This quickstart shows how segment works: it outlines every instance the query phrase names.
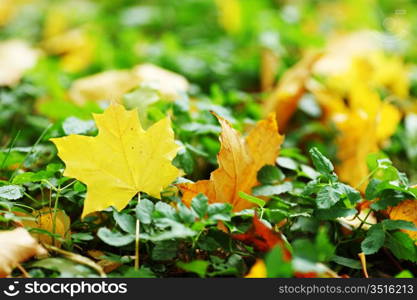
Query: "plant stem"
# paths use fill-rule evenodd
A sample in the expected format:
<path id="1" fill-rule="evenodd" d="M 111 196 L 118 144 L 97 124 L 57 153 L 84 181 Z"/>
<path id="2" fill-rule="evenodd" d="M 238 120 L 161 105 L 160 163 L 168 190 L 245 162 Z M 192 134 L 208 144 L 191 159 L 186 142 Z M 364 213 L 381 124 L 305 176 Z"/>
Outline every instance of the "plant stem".
<path id="1" fill-rule="evenodd" d="M 138 270 L 139 268 L 139 261 L 140 257 L 139 250 L 140 232 L 140 223 L 139 219 L 136 219 L 136 229 L 135 246 L 135 269 Z M 138 204 L 139 204 L 141 199 L 140 197 L 140 193 L 138 193 Z"/>
<path id="2" fill-rule="evenodd" d="M 58 203 L 61 191 L 60 186 L 59 186 L 56 192 L 56 196 L 55 200 L 53 213 L 52 220 L 52 234 L 53 232 L 52 241 L 52 245 L 56 246 L 55 245 L 55 241 L 56 225 L 56 216 L 58 208 Z"/>

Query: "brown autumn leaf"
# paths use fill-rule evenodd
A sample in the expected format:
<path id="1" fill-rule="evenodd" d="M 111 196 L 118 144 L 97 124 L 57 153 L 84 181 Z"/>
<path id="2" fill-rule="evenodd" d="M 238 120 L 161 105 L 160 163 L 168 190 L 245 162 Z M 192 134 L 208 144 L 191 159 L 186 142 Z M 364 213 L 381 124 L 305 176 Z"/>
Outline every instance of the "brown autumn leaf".
<path id="1" fill-rule="evenodd" d="M 217 156 L 219 165 L 218 169 L 212 172 L 209 180 L 201 180 L 194 183 L 184 183 L 178 185 L 183 194 L 182 200 L 185 204 L 190 205 L 192 198 L 201 193 L 205 194 L 208 198 L 210 203 L 218 202 L 231 204 L 234 211 L 239 211 L 250 208 L 256 205 L 239 197 L 239 192 L 251 193 L 251 189 L 258 184 L 257 177 L 257 172 L 265 165 L 270 164 L 274 164 L 284 138 L 278 132 L 275 114 L 271 113 L 268 118 L 257 123 L 245 139 L 224 119 L 216 115 L 222 127 L 222 132 L 220 137 L 221 145 L 221 149 Z"/>
<path id="2" fill-rule="evenodd" d="M 403 220 L 413 222 L 417 227 L 417 201 L 415 200 L 405 200 L 400 203 L 396 206 L 388 209 L 389 218 L 393 220 Z M 417 233 L 416 231 L 406 230 L 401 230 L 404 232 L 408 234 L 412 239 L 416 240 L 417 238 Z"/>
<path id="3" fill-rule="evenodd" d="M 289 120 L 296 110 L 300 99 L 306 90 L 305 85 L 311 74 L 311 70 L 314 64 L 320 57 L 321 53 L 315 52 L 307 53 L 302 60 L 298 62 L 295 66 L 289 69 L 283 76 L 276 87 L 263 104 L 263 108 L 266 113 L 274 112 L 275 111 L 278 118 L 278 125 L 280 130 L 284 130 Z"/>
<path id="4" fill-rule="evenodd" d="M 45 249 L 30 235 L 26 229 L 21 228 L 17 228 L 9 231 L 0 231 L 0 278 L 7 277 L 19 263 L 24 261 L 34 256 L 43 255 L 47 253 Z"/>

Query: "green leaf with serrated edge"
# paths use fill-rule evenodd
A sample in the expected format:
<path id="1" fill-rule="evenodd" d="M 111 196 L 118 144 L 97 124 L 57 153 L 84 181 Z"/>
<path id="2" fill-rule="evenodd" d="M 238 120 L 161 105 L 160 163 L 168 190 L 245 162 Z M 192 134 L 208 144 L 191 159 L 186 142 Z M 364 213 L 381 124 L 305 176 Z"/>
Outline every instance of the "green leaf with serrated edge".
<path id="1" fill-rule="evenodd" d="M 266 196 L 279 195 L 288 192 L 292 190 L 292 186 L 291 182 L 285 182 L 285 183 L 277 185 L 265 185 L 254 187 L 252 190 L 254 196 Z"/>
<path id="2" fill-rule="evenodd" d="M 261 207 L 265 206 L 266 202 L 265 201 L 261 199 L 245 193 L 241 191 L 239 193 L 239 197 L 257 205 L 260 207 Z"/>
<path id="3" fill-rule="evenodd" d="M 23 197 L 23 188 L 17 185 L 7 185 L 5 186 L 1 186 L 0 189 L 0 198 L 3 198 L 9 200 L 15 200 L 19 199 Z"/>
<path id="4" fill-rule="evenodd" d="M 208 217 L 210 220 L 217 221 L 229 221 L 231 218 L 231 214 L 232 206 L 228 203 L 215 203 L 208 206 Z"/>
<path id="5" fill-rule="evenodd" d="M 415 262 L 417 261 L 417 254 L 416 247 L 413 240 L 405 233 L 399 231 L 390 233 L 387 234 L 385 245 L 398 259 L 403 259 Z"/>
<path id="6" fill-rule="evenodd" d="M 382 224 L 376 224 L 371 227 L 368 231 L 365 239 L 362 241 L 361 246 L 362 252 L 367 255 L 373 254 L 377 252 L 384 244 L 385 238 L 385 233 L 382 227 Z"/>
<path id="7" fill-rule="evenodd" d="M 328 158 L 326 158 L 316 147 L 312 147 L 309 151 L 313 164 L 317 170 L 319 172 L 324 175 L 327 175 L 332 173 L 334 169 L 333 165 Z"/>
<path id="8" fill-rule="evenodd" d="M 146 224 L 150 224 L 152 221 L 152 214 L 154 210 L 154 205 L 150 200 L 146 199 L 141 199 L 137 205 L 136 208 L 136 216 L 140 221 L 141 223 Z"/>
<path id="9" fill-rule="evenodd" d="M 154 210 L 161 216 L 172 220 L 176 220 L 175 215 L 176 213 L 174 208 L 168 204 L 164 202 L 157 202 L 155 205 Z"/>
<path id="10" fill-rule="evenodd" d="M 405 200 L 410 199 L 410 195 L 409 194 L 394 190 L 385 190 L 379 195 L 380 199 L 379 200 L 371 204 L 371 208 L 375 210 L 383 210 L 389 207 L 390 206 L 396 206 L 401 202 Z"/>
<path id="11" fill-rule="evenodd" d="M 358 269 L 358 270 L 362 269 L 361 263 L 357 260 L 352 259 L 340 256 L 335 255 L 329 260 L 343 266 L 353 269 Z"/>
<path id="12" fill-rule="evenodd" d="M 394 220 L 386 219 L 381 222 L 382 226 L 383 226 L 384 230 L 397 230 L 401 229 L 404 230 L 417 231 L 417 228 L 413 222 L 401 220 Z"/>
<path id="13" fill-rule="evenodd" d="M 336 189 L 331 186 L 326 186 L 320 190 L 317 195 L 316 200 L 317 207 L 320 209 L 327 209 L 331 207 L 337 203 L 340 199 L 340 195 L 337 189 Z"/>
<path id="14" fill-rule="evenodd" d="M 131 234 L 123 234 L 119 232 L 113 232 L 109 230 L 109 229 L 105 227 L 102 227 L 98 230 L 97 235 L 101 240 L 107 244 L 112 246 L 119 247 L 127 245 L 131 243 L 135 240 L 135 236 Z"/>
<path id="15" fill-rule="evenodd" d="M 203 194 L 198 194 L 197 196 L 192 199 L 191 204 L 192 209 L 196 212 L 199 217 L 199 218 L 203 218 L 206 214 L 208 209 L 208 198 Z"/>
<path id="16" fill-rule="evenodd" d="M 136 221 L 134 217 L 126 213 L 120 212 L 118 212 L 115 208 L 113 211 L 113 216 L 116 222 L 122 230 L 128 233 L 135 234 L 136 228 Z"/>
<path id="17" fill-rule="evenodd" d="M 208 261 L 200 260 L 195 260 L 193 261 L 188 263 L 180 262 L 177 263 L 177 266 L 182 269 L 188 272 L 196 273 L 199 277 L 205 277 L 209 263 Z"/>
<path id="18" fill-rule="evenodd" d="M 266 185 L 271 185 L 276 184 L 280 182 L 285 179 L 285 176 L 280 169 L 275 166 L 270 165 L 266 165 L 259 170 L 257 174 L 257 179 L 261 184 Z"/>
<path id="19" fill-rule="evenodd" d="M 196 215 L 194 211 L 190 209 L 185 205 L 183 203 L 179 203 L 178 206 L 178 214 L 180 218 L 184 223 L 189 224 L 193 223 L 195 221 Z"/>

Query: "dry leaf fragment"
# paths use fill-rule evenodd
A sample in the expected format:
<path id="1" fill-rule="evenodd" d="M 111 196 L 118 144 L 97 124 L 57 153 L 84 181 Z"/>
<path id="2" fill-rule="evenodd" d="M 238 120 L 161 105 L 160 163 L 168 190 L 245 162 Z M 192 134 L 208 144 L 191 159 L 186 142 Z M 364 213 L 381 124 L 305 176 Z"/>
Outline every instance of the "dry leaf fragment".
<path id="1" fill-rule="evenodd" d="M 82 78 L 74 81 L 69 91 L 69 96 L 71 100 L 78 104 L 83 104 L 87 101 L 116 100 L 119 100 L 121 96 L 138 85 L 138 81 L 135 75 L 130 70 L 110 70 Z"/>
<path id="2" fill-rule="evenodd" d="M 38 243 L 28 232 L 28 231 L 22 228 L 17 228 L 10 231 L 0 231 L 0 278 L 8 276 L 19 263 L 24 261 L 34 256 L 46 254 L 46 250 L 41 246 Z"/>
<path id="3" fill-rule="evenodd" d="M 0 86 L 12 86 L 18 83 L 26 71 L 35 66 L 40 53 L 39 51 L 31 47 L 25 42 L 21 40 L 8 40 L 0 43 Z"/>
<path id="4" fill-rule="evenodd" d="M 257 179 L 257 172 L 265 165 L 270 164 L 274 164 L 275 160 L 279 153 L 280 147 L 283 141 L 283 136 L 279 135 L 277 125 L 274 114 L 270 114 L 268 118 L 257 123 L 256 125 L 245 139 L 235 130 L 231 126 L 225 119 L 217 116 L 222 128 L 222 132 L 220 137 L 221 145 L 220 151 L 217 156 L 219 165 L 218 169 L 212 172 L 209 180 L 201 180 L 194 183 L 186 183 L 178 185 L 183 194 L 182 201 L 189 206 L 193 197 L 200 193 L 205 194 L 208 198 L 210 203 L 219 202 L 232 204 L 234 211 L 239 211 L 256 206 L 254 204 L 239 197 L 239 192 L 251 193 L 251 189 L 258 184 Z"/>
<path id="5" fill-rule="evenodd" d="M 58 148 L 58 155 L 66 164 L 64 175 L 69 177 L 76 178 L 87 185 L 87 194 L 84 204 L 83 217 L 92 212 L 99 211 L 112 206 L 119 210 L 123 209 L 135 194 L 141 191 L 145 192 L 154 197 L 159 198 L 161 190 L 179 176 L 180 171 L 170 163 L 180 148 L 174 141 L 174 133 L 171 127 L 169 118 L 163 119 L 153 125 L 146 132 L 141 126 L 136 109 L 128 111 L 121 105 L 114 103 L 101 114 L 93 115 L 100 133 L 95 137 L 73 135 L 51 139 Z"/>
<path id="6" fill-rule="evenodd" d="M 145 63 L 137 66 L 132 70 L 133 74 L 137 77 L 140 84 L 143 85 L 149 85 L 160 93 L 162 97 L 168 100 L 174 100 L 181 96 L 181 94 L 186 92 L 189 88 L 189 84 L 186 78 L 178 74 L 149 63 Z"/>

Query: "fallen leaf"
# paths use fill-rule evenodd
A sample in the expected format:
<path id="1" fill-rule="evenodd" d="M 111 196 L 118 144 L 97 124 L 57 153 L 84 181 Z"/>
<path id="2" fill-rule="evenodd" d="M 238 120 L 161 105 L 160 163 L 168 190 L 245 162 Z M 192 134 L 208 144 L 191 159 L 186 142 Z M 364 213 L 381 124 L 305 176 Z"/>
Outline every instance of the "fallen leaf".
<path id="1" fill-rule="evenodd" d="M 389 218 L 393 220 L 403 220 L 413 222 L 417 227 L 417 201 L 415 200 L 406 200 L 401 202 L 396 206 L 388 209 Z M 405 230 L 401 230 L 404 232 L 408 234 L 413 240 L 417 240 L 417 231 Z"/>
<path id="2" fill-rule="evenodd" d="M 245 277 L 246 278 L 267 278 L 267 271 L 265 263 L 260 259 L 257 259 L 255 263 L 252 267 L 249 272 Z"/>
<path id="3" fill-rule="evenodd" d="M 87 185 L 87 194 L 84 204 L 83 217 L 92 212 L 99 211 L 112 206 L 119 210 L 123 209 L 133 197 L 140 191 L 145 192 L 154 197 L 159 198 L 162 188 L 170 184 L 181 172 L 170 163 L 180 148 L 174 141 L 174 133 L 171 127 L 169 118 L 163 119 L 153 125 L 146 132 L 140 125 L 137 110 L 128 111 L 121 105 L 113 103 L 101 114 L 93 115 L 99 132 L 96 137 L 92 137 L 77 135 L 51 139 L 58 148 L 58 155 L 66 164 L 64 176 L 75 178 Z"/>
<path id="4" fill-rule="evenodd" d="M 201 193 L 205 194 L 208 198 L 210 203 L 220 202 L 221 203 L 231 203 L 234 211 L 240 211 L 244 209 L 255 207 L 255 204 L 239 197 L 239 192 L 251 193 L 251 189 L 258 184 L 257 177 L 257 172 L 265 165 L 270 164 L 274 164 L 275 160 L 279 153 L 280 147 L 283 141 L 283 136 L 279 135 L 274 113 L 270 114 L 268 118 L 257 123 L 245 140 L 241 136 L 225 119 L 217 116 L 222 128 L 222 132 L 220 137 L 221 147 L 218 157 L 219 168 L 211 173 L 210 180 L 201 180 L 194 183 L 184 183 L 178 185 L 183 194 L 182 200 L 186 205 L 190 205 L 192 198 Z"/>
<path id="5" fill-rule="evenodd" d="M 97 260 L 97 264 L 103 269 L 104 273 L 108 274 L 109 273 L 115 270 L 121 266 L 122 266 L 122 263 L 114 261 L 111 261 L 103 258 L 101 258 L 105 256 L 104 252 L 103 252 L 99 250 L 90 250 L 88 251 L 87 251 L 90 256 Z"/>
<path id="6" fill-rule="evenodd" d="M 23 76 L 25 72 L 35 66 L 36 63 L 40 54 L 40 52 L 32 47 L 24 41 L 20 40 L 9 40 L 0 42 L 0 86 L 12 86 L 17 84 Z"/>
<path id="7" fill-rule="evenodd" d="M 111 70 L 78 79 L 72 85 L 69 91 L 69 98 L 76 103 L 81 105 L 88 101 L 114 100 L 119 101 L 122 95 L 128 92 L 139 84 L 137 77 L 129 70 Z"/>
<path id="8" fill-rule="evenodd" d="M 161 96 L 167 100 L 175 100 L 188 90 L 190 86 L 186 78 L 178 74 L 149 63 L 145 63 L 137 66 L 133 68 L 132 72 L 137 78 L 140 84 L 149 86 L 158 91 L 161 95 Z"/>
<path id="9" fill-rule="evenodd" d="M 273 87 L 277 73 L 279 61 L 278 56 L 276 52 L 268 48 L 263 48 L 261 54 L 261 68 L 260 72 L 261 90 L 263 92 L 270 91 Z"/>
<path id="10" fill-rule="evenodd" d="M 34 256 L 46 254 L 46 250 L 41 246 L 38 243 L 28 232 L 28 231 L 22 228 L 18 228 L 8 231 L 0 231 L 0 278 L 8 276 L 19 263 L 24 261 Z"/>
<path id="11" fill-rule="evenodd" d="M 242 27 L 242 11 L 241 4 L 239 0 L 216 0 L 215 2 L 218 12 L 218 21 L 221 26 L 230 34 L 234 34 L 240 32 Z"/>
<path id="12" fill-rule="evenodd" d="M 320 57 L 321 53 L 313 52 L 315 53 L 309 53 L 293 67 L 288 70 L 283 76 L 276 87 L 269 96 L 265 100 L 263 104 L 263 108 L 266 113 L 275 112 L 276 114 L 279 128 L 283 131 L 286 127 L 288 122 L 297 109 L 299 101 L 306 90 L 306 83 L 311 74 L 311 70 L 316 60 Z"/>
<path id="13" fill-rule="evenodd" d="M 22 223 L 25 227 L 35 228 L 45 230 L 60 236 L 64 240 L 68 238 L 70 234 L 70 219 L 63 210 L 58 210 L 55 215 L 52 209 L 45 207 L 38 211 L 34 211 L 32 215 L 35 219 L 34 221 L 28 220 L 23 220 Z M 58 247 L 62 246 L 60 241 L 47 234 L 41 233 L 35 233 L 31 235 L 34 235 L 39 242 L 49 244 Z M 55 219 L 55 227 L 54 224 L 54 217 Z"/>
<path id="14" fill-rule="evenodd" d="M 283 238 L 279 234 L 268 227 L 256 216 L 253 219 L 253 223 L 250 229 L 246 233 L 240 234 L 232 234 L 233 239 L 235 239 L 254 246 L 258 251 L 265 252 L 269 251 L 278 245 L 281 247 L 283 254 L 283 259 L 288 262 L 291 258 L 291 254 L 285 245 Z"/>

